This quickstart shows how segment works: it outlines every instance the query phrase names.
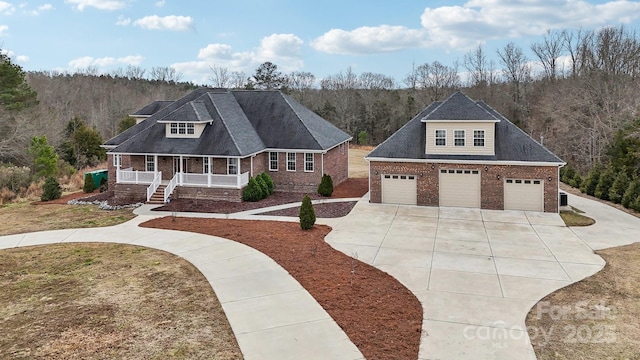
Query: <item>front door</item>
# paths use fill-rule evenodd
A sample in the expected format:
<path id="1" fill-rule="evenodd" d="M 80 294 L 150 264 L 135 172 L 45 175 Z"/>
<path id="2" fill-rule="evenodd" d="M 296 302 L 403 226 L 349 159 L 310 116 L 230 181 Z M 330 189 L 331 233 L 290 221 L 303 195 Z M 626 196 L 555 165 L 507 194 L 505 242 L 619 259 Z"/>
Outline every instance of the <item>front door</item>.
<path id="1" fill-rule="evenodd" d="M 180 166 L 180 157 L 173 157 L 173 174 L 175 177 L 175 174 L 179 173 L 181 169 Z M 182 172 L 186 173 L 188 172 L 187 167 L 187 158 L 183 158 L 182 161 Z"/>

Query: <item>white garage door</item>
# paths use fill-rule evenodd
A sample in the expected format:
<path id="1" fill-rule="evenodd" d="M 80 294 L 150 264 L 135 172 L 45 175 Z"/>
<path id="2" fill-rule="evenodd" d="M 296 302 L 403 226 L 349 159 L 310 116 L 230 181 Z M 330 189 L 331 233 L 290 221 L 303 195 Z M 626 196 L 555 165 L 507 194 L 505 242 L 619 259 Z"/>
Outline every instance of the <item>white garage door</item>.
<path id="1" fill-rule="evenodd" d="M 417 205 L 417 184 L 415 175 L 382 175 L 382 202 L 390 204 L 398 204 Z"/>
<path id="2" fill-rule="evenodd" d="M 480 178 L 480 174 L 478 170 L 455 169 L 441 169 L 439 179 L 439 202 L 440 206 L 477 208 L 480 208 L 481 203 Z"/>
<path id="3" fill-rule="evenodd" d="M 506 179 L 504 186 L 504 210 L 544 211 L 544 200 L 543 183 L 541 180 L 523 179 Z"/>

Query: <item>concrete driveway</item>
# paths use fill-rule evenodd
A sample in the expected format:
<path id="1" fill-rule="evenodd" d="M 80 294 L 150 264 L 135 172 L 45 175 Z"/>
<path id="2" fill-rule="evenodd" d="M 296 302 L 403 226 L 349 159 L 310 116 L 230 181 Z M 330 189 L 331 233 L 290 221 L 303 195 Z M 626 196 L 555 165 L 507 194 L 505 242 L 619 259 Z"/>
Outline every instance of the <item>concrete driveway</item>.
<path id="1" fill-rule="evenodd" d="M 626 240 L 606 241 L 606 231 L 622 212 L 589 200 L 575 199 L 570 199 L 598 221 L 595 234 L 590 228 L 577 229 L 567 228 L 558 214 L 516 211 L 501 211 L 369 204 L 366 198 L 360 201 L 349 215 L 333 225 L 334 229 L 325 239 L 335 248 L 379 268 L 395 277 L 414 293 L 422 303 L 424 312 L 420 359 L 536 359 L 524 321 L 527 313 L 542 297 L 556 290 L 593 274 L 602 269 L 605 263 L 580 236 L 587 238 L 599 248 L 630 243 L 629 229 L 635 226 L 640 231 L 640 221 L 630 215 L 625 228 L 617 231 L 628 231 Z"/>

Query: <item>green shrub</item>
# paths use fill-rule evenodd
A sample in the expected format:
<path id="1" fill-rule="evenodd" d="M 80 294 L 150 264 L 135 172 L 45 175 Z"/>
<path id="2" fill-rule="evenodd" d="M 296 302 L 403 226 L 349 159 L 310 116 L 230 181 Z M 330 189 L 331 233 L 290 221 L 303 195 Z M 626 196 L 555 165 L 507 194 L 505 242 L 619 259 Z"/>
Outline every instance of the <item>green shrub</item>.
<path id="1" fill-rule="evenodd" d="M 265 198 L 269 196 L 270 195 L 269 191 L 268 186 L 262 177 L 262 176 L 257 175 L 259 176 L 254 177 L 261 190 L 262 194 L 262 198 Z"/>
<path id="2" fill-rule="evenodd" d="M 256 202 L 264 198 L 261 188 L 254 177 L 250 178 L 246 188 L 244 189 L 243 194 L 243 200 L 246 201 Z"/>
<path id="3" fill-rule="evenodd" d="M 43 192 L 41 196 L 41 201 L 48 201 L 57 199 L 61 197 L 62 191 L 59 182 L 53 177 L 47 177 L 44 184 L 42 188 Z"/>
<path id="4" fill-rule="evenodd" d="M 576 172 L 574 168 L 569 165 L 565 166 L 560 168 L 560 178 L 562 182 L 566 184 L 570 184 L 570 181 L 574 179 Z"/>
<path id="5" fill-rule="evenodd" d="M 622 205 L 627 208 L 630 208 L 631 204 L 640 194 L 640 178 L 637 178 L 630 182 L 630 183 L 623 195 L 621 202 Z"/>
<path id="6" fill-rule="evenodd" d="M 621 203 L 623 197 L 625 192 L 629 186 L 629 178 L 625 170 L 619 172 L 615 178 L 613 183 L 609 191 L 609 198 L 611 202 L 617 203 Z"/>
<path id="7" fill-rule="evenodd" d="M 575 188 L 580 188 L 581 185 L 583 181 L 582 177 L 576 172 L 573 178 L 569 180 L 568 186 L 569 185 Z"/>
<path id="8" fill-rule="evenodd" d="M 258 175 L 263 178 L 263 179 L 267 185 L 269 193 L 270 196 L 273 193 L 274 189 L 274 183 L 272 179 L 268 173 L 266 172 L 261 173 L 263 174 Z"/>
<path id="9" fill-rule="evenodd" d="M 83 192 L 88 193 L 92 193 L 95 189 L 96 187 L 92 175 L 87 173 L 86 175 L 85 173 L 84 179 Z"/>
<path id="10" fill-rule="evenodd" d="M 330 176 L 326 174 L 325 173 L 322 177 L 321 182 L 318 187 L 318 188 L 317 192 L 322 196 L 328 197 L 332 195 L 333 191 L 333 184 L 332 180 Z"/>
<path id="11" fill-rule="evenodd" d="M 580 189 L 583 193 L 593 196 L 599 181 L 601 172 L 599 165 L 594 165 L 589 172 L 586 178 L 582 182 Z"/>
<path id="12" fill-rule="evenodd" d="M 600 174 L 600 177 L 594 193 L 595 196 L 603 200 L 609 200 L 609 191 L 613 184 L 615 177 L 614 170 L 609 166 L 605 171 Z"/>
<path id="13" fill-rule="evenodd" d="M 302 202 L 300 209 L 299 217 L 300 221 L 300 225 L 303 230 L 308 230 L 312 228 L 315 223 L 316 219 L 315 212 L 309 196 L 305 195 Z"/>
<path id="14" fill-rule="evenodd" d="M 629 208 L 630 208 L 638 212 L 640 212 L 640 196 L 638 196 L 630 203 Z"/>

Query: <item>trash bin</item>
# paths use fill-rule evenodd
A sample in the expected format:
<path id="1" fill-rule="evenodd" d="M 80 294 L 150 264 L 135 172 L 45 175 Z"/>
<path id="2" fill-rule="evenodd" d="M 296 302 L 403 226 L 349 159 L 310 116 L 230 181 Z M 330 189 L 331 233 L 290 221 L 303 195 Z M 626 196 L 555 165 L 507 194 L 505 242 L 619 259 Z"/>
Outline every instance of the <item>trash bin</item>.
<path id="1" fill-rule="evenodd" d="M 100 187 L 101 184 L 104 178 L 104 182 L 108 182 L 108 170 L 106 169 L 99 169 L 101 170 L 90 171 L 92 172 L 87 172 L 84 174 L 85 178 L 87 174 L 91 174 L 94 184 L 94 190 Z"/>
<path id="2" fill-rule="evenodd" d="M 566 192 L 560 191 L 559 194 L 559 199 L 560 205 L 561 207 L 566 206 L 568 206 L 568 196 Z"/>

